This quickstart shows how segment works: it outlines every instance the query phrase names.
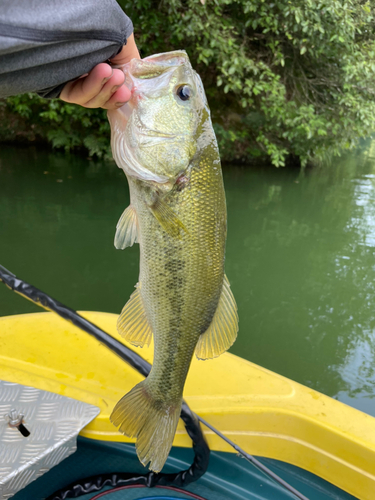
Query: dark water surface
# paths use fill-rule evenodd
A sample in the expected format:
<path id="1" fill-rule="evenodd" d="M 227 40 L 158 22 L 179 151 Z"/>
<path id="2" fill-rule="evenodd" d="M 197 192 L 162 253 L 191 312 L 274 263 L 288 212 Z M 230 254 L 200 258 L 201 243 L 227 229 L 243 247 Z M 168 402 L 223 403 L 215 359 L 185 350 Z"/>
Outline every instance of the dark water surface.
<path id="1" fill-rule="evenodd" d="M 303 178 L 295 171 L 272 168 L 263 169 L 232 167 L 223 168 L 228 207 L 228 233 L 226 271 L 239 306 L 240 332 L 232 352 L 320 391 L 375 416 L 375 142 L 358 152 L 335 161 L 332 165 L 309 172 Z M 77 157 L 40 151 L 1 146 L 0 155 L 0 264 L 72 308 L 80 310 L 96 310 L 118 313 L 132 292 L 138 276 L 138 245 L 120 252 L 114 248 L 113 241 L 116 223 L 129 201 L 126 177 L 114 164 L 97 163 Z M 39 308 L 0 285 L 0 316 L 35 311 Z"/>

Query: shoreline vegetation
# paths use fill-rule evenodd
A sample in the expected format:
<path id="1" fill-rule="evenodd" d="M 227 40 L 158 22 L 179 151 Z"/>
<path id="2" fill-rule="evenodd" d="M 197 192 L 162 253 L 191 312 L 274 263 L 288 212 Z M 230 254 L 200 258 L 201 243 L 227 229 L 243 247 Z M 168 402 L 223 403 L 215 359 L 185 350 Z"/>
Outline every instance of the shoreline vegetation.
<path id="1" fill-rule="evenodd" d="M 278 167 L 291 164 L 303 166 L 323 161 L 357 145 L 360 139 L 370 136 L 375 129 L 375 6 L 368 1 L 356 0 L 292 0 L 278 0 L 272 3 L 261 0 L 184 0 L 172 0 L 161 4 L 145 0 L 134 3 L 120 0 L 119 4 L 134 22 L 136 41 L 142 56 L 183 48 L 187 51 L 193 66 L 202 77 L 209 102 L 222 160 L 226 162 L 258 163 L 269 162 Z M 57 100 L 44 100 L 32 93 L 0 100 L 0 143 L 47 144 L 67 152 L 82 152 L 89 157 L 110 158 L 109 127 L 105 110 L 86 109 Z"/>

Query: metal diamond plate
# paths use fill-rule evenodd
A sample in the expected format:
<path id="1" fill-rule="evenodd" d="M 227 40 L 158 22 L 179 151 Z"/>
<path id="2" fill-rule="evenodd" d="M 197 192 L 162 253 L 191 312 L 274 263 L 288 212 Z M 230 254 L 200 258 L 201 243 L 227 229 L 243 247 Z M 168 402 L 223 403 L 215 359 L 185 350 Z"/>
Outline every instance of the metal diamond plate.
<path id="1" fill-rule="evenodd" d="M 0 380 L 0 500 L 8 499 L 31 482 L 36 479 L 70 455 L 76 450 L 76 439 L 81 429 L 99 414 L 100 410 L 95 406 L 52 393 L 34 388 Z M 19 415 L 23 415 L 22 424 L 30 432 L 30 436 L 24 437 L 17 426 L 9 425 L 17 421 L 11 419 L 8 415 L 14 416 L 15 412 L 10 412 L 15 409 Z"/>

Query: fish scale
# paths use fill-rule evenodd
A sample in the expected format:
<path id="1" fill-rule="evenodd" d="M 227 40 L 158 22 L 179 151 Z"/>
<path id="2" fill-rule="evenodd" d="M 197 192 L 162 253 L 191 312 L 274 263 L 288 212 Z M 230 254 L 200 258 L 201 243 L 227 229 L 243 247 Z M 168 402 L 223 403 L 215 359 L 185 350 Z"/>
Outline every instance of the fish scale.
<path id="1" fill-rule="evenodd" d="M 143 464 L 157 472 L 161 470 L 171 448 L 180 412 L 184 385 L 194 351 L 200 359 L 216 357 L 229 348 L 236 338 L 238 326 L 237 308 L 224 272 L 226 229 L 226 203 L 218 149 L 202 84 L 198 76 L 192 69 L 186 53 L 178 51 L 154 56 L 142 61 L 134 60 L 123 69 L 133 84 L 132 99 L 127 108 L 109 112 L 112 134 L 112 150 L 117 164 L 124 170 L 129 182 L 131 205 L 126 209 L 117 226 L 115 245 L 123 249 L 137 241 L 140 246 L 140 270 L 138 286 L 119 316 L 118 331 L 129 341 L 138 346 L 149 343 L 150 337 L 154 335 L 154 359 L 151 371 L 147 379 L 136 386 L 117 403 L 110 418 L 123 434 L 136 437 L 137 454 Z"/>

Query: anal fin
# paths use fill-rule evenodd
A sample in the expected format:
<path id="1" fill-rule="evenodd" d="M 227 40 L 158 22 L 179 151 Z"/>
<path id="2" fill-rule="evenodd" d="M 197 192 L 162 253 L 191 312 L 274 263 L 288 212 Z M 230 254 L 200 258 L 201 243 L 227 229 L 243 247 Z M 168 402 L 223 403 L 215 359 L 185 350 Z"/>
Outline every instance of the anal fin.
<path id="1" fill-rule="evenodd" d="M 131 246 L 135 243 L 138 243 L 137 226 L 137 216 L 134 208 L 131 204 L 125 210 L 121 216 L 117 224 L 116 228 L 116 232 L 114 242 L 114 246 L 118 249 L 124 249 Z"/>
<path id="2" fill-rule="evenodd" d="M 209 359 L 217 357 L 229 349 L 236 339 L 238 330 L 238 316 L 236 303 L 227 278 L 224 274 L 223 287 L 216 312 L 208 329 L 200 337 L 197 344 L 195 352 L 198 359 Z"/>
<path id="3" fill-rule="evenodd" d="M 133 345 L 139 347 L 150 344 L 152 337 L 152 331 L 147 319 L 144 308 L 143 302 L 140 291 L 140 283 L 135 287 L 137 287 L 124 307 L 117 321 L 117 330 L 125 339 Z"/>

